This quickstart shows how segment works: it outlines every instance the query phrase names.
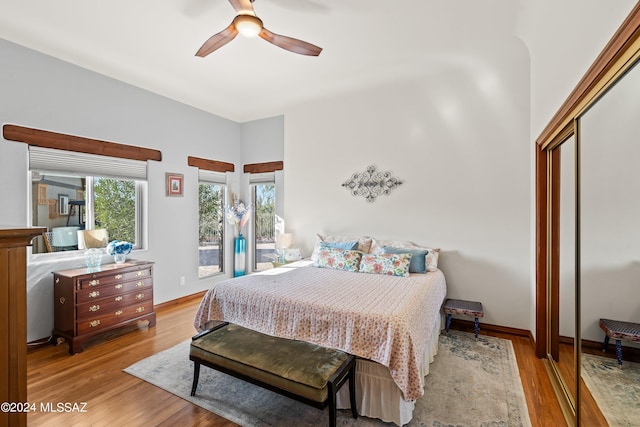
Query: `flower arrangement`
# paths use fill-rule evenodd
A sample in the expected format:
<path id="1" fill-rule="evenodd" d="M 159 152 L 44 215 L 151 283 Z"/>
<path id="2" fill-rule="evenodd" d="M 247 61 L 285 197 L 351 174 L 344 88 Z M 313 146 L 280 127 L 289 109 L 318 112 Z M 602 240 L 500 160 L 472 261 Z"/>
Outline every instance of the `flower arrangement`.
<path id="1" fill-rule="evenodd" d="M 120 255 L 126 255 L 130 253 L 133 247 L 133 246 L 130 242 L 114 240 L 108 244 L 106 249 L 108 254 L 113 256 L 117 254 Z"/>
<path id="2" fill-rule="evenodd" d="M 228 223 L 237 227 L 237 233 L 240 234 L 242 233 L 242 229 L 250 219 L 251 207 L 250 205 L 246 205 L 241 201 L 234 195 L 231 196 L 233 201 L 232 205 L 225 206 L 225 216 Z"/>

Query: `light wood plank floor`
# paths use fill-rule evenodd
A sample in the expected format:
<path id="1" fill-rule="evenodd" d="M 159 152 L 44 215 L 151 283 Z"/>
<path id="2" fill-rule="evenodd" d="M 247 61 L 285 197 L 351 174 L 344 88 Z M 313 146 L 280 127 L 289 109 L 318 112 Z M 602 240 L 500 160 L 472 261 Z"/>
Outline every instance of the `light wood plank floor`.
<path id="1" fill-rule="evenodd" d="M 236 425 L 170 393 L 123 372 L 123 369 L 137 361 L 178 344 L 194 335 L 193 319 L 200 298 L 180 302 L 176 305 L 164 306 L 157 310 L 157 323 L 155 327 L 130 330 L 126 333 L 114 333 L 107 339 L 97 339 L 87 342 L 83 352 L 72 356 L 68 354 L 68 347 L 66 343 L 56 346 L 47 346 L 30 351 L 28 355 L 28 401 L 37 404 L 38 412 L 28 413 L 28 426 L 203 426 L 226 427 Z M 537 359 L 528 339 L 490 331 L 480 332 L 512 340 L 518 362 L 533 427 L 562 426 L 566 425 L 542 361 Z M 55 407 L 57 403 L 77 403 L 86 402 L 85 412 L 40 412 L 40 405 L 49 402 Z"/>

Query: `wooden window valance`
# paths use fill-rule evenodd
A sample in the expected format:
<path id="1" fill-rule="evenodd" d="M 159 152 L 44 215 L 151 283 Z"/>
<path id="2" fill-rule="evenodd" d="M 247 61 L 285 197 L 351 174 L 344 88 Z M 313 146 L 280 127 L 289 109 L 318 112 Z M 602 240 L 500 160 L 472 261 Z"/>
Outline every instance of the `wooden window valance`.
<path id="1" fill-rule="evenodd" d="M 151 160 L 162 161 L 162 153 L 158 150 L 111 142 L 53 132 L 8 124 L 3 125 L 3 137 L 7 140 L 22 142 L 32 146 L 63 150 L 98 155 L 144 161 Z"/>
<path id="2" fill-rule="evenodd" d="M 248 164 L 244 164 L 244 173 L 263 173 L 274 172 L 279 170 L 283 170 L 283 161 L 275 161 L 271 162 Z"/>
<path id="3" fill-rule="evenodd" d="M 217 172 L 234 172 L 235 168 L 234 164 L 226 162 L 195 157 L 193 156 L 188 156 L 188 165 L 191 166 L 197 167 L 200 169 L 212 171 Z"/>

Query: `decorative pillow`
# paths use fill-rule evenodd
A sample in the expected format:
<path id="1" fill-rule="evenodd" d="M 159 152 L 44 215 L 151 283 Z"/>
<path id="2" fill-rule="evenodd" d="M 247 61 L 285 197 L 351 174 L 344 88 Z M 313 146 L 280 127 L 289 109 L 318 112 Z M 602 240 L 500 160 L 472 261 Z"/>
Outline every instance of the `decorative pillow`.
<path id="1" fill-rule="evenodd" d="M 320 249 L 331 249 L 352 250 L 357 250 L 359 245 L 357 240 L 352 241 L 338 242 L 320 242 Z"/>
<path id="2" fill-rule="evenodd" d="M 362 255 L 359 271 L 365 273 L 381 274 L 404 277 L 409 275 L 409 268 L 412 254 L 408 253 L 403 253 L 401 254 L 378 254 L 380 255 L 366 254 Z"/>
<path id="3" fill-rule="evenodd" d="M 319 250 L 318 257 L 314 263 L 314 267 L 337 269 L 339 269 L 347 271 L 358 272 L 362 254 L 360 252 L 352 250 L 324 249 Z"/>
<path id="4" fill-rule="evenodd" d="M 332 236 L 317 234 L 316 236 L 316 240 L 313 251 L 311 255 L 310 259 L 315 261 L 317 259 L 320 248 L 320 244 L 323 242 L 328 243 L 349 242 L 358 241 L 358 246 L 357 250 L 364 253 L 369 253 L 372 239 L 369 237 L 354 237 L 336 236 Z"/>
<path id="5" fill-rule="evenodd" d="M 426 260 L 426 255 L 430 252 L 426 249 L 410 248 L 400 248 L 389 246 L 384 246 L 383 249 L 385 254 L 397 254 L 408 253 L 412 255 L 409 268 L 409 273 L 427 273 Z"/>
<path id="6" fill-rule="evenodd" d="M 439 253 L 440 249 L 435 248 L 437 249 L 430 249 L 426 256 L 426 270 L 430 272 L 437 271 L 438 267 L 438 263 Z"/>
<path id="7" fill-rule="evenodd" d="M 387 240 L 382 240 L 372 239 L 372 243 L 370 249 L 370 253 L 375 254 L 384 254 L 384 247 L 405 248 L 417 248 L 418 246 L 414 243 L 409 241 Z"/>
<path id="8" fill-rule="evenodd" d="M 389 247 L 411 249 L 420 249 L 428 251 L 425 262 L 426 264 L 426 270 L 430 272 L 437 271 L 438 267 L 439 248 L 421 246 L 409 241 L 382 240 L 372 239 L 370 251 L 371 254 L 380 254 L 384 253 L 384 247 Z"/>

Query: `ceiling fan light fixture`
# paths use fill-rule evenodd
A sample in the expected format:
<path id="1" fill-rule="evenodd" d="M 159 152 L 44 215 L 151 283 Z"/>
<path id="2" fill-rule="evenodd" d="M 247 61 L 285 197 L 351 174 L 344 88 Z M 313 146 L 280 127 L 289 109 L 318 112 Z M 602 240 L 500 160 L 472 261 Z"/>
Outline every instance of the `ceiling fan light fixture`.
<path id="1" fill-rule="evenodd" d="M 239 33 L 246 37 L 255 37 L 262 31 L 263 27 L 263 22 L 257 17 L 253 15 L 242 14 L 236 16 L 234 20 L 234 24 Z"/>

